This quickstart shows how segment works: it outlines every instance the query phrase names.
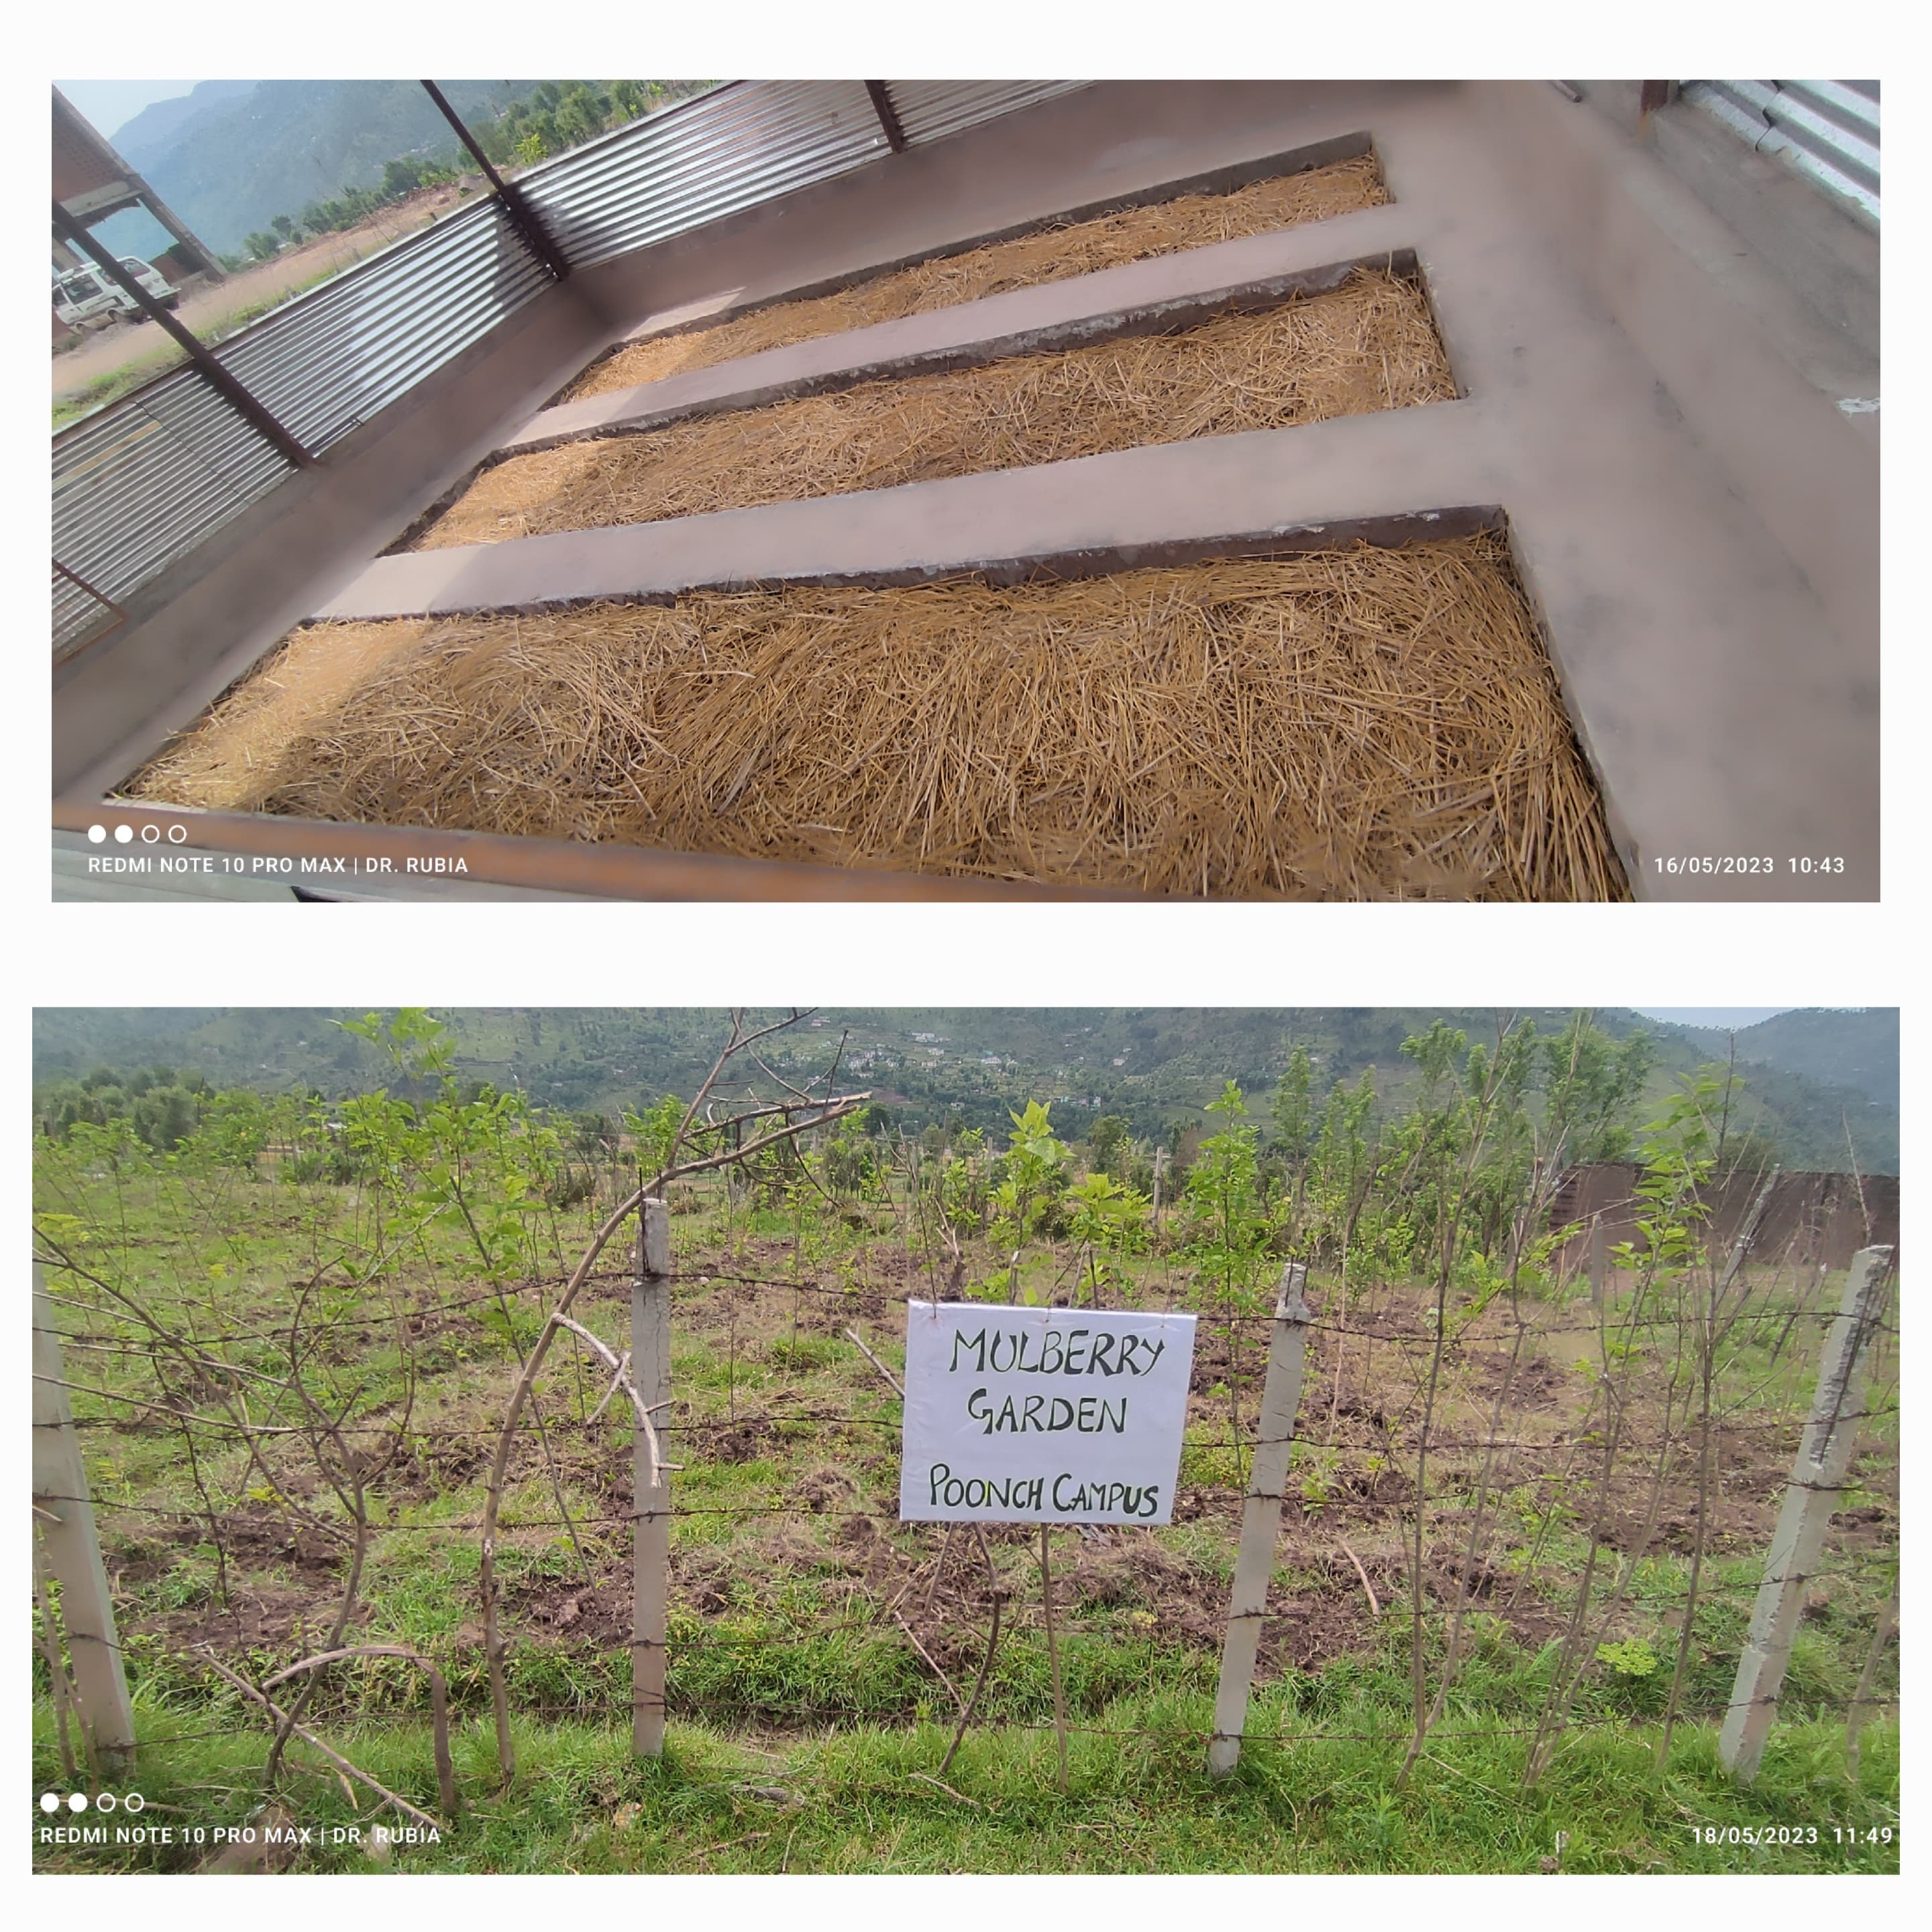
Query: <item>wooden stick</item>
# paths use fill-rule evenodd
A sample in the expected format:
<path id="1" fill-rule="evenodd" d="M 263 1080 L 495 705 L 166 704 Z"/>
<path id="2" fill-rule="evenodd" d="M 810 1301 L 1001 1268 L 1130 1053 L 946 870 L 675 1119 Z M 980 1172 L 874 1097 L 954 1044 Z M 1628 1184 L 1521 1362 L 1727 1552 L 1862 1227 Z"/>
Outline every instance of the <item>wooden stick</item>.
<path id="1" fill-rule="evenodd" d="M 558 1324 L 580 1338 L 614 1370 L 612 1394 L 620 1390 L 629 1396 L 635 1417 L 646 1444 L 654 1486 L 658 1473 L 674 1466 L 662 1460 L 658 1431 L 651 1417 L 651 1406 L 646 1405 L 630 1377 L 628 1366 L 631 1351 L 626 1350 L 622 1363 L 600 1339 L 571 1318 L 559 1316 Z"/>
<path id="2" fill-rule="evenodd" d="M 898 1396 L 903 1399 L 904 1393 L 903 1386 L 888 1367 L 866 1344 L 852 1327 L 848 1326 L 842 1332 L 860 1350 Z"/>
<path id="3" fill-rule="evenodd" d="M 594 1423 L 598 1420 L 611 1400 L 626 1384 L 630 1361 L 630 1352 L 627 1347 L 621 1356 L 616 1372 L 602 1398 L 586 1419 L 588 1423 Z"/>
<path id="4" fill-rule="evenodd" d="M 1895 1584 L 1891 1596 L 1880 1616 L 1871 1646 L 1847 1714 L 1847 1773 L 1855 1783 L 1858 1774 L 1860 1752 L 1859 1735 L 1872 1702 L 1870 1694 L 1882 1656 L 1896 1628 L 1900 1594 Z"/>
<path id="5" fill-rule="evenodd" d="M 964 1709 L 964 1702 L 947 1674 L 928 1652 L 910 1625 L 895 1607 L 891 1613 L 918 1653 L 939 1678 L 952 1698 L 958 1708 Z"/>
<path id="6" fill-rule="evenodd" d="M 912 1778 L 929 1784 L 951 1797 L 976 1809 L 984 1809 L 979 1802 L 967 1797 L 940 1780 L 927 1774 L 916 1772 L 909 1774 Z"/>
<path id="7" fill-rule="evenodd" d="M 1380 1606 L 1366 1570 L 1356 1554 L 1346 1541 L 1339 1540 L 1340 1547 L 1348 1557 L 1362 1582 L 1371 1606 L 1372 1613 L 1378 1617 L 1380 1613 Z"/>
<path id="8" fill-rule="evenodd" d="M 42 1550 L 38 1536 L 33 1548 L 33 1583 L 35 1604 L 41 1621 L 44 1644 L 50 1670 L 51 1694 L 56 1722 L 58 1749 L 65 1778 L 72 1785 L 76 1774 L 68 1720 L 71 1690 L 50 1594 L 46 1588 Z M 1856 1762 L 1856 1739 L 1854 1736 L 1853 1757 Z"/>
<path id="9" fill-rule="evenodd" d="M 956 1522 L 948 1525 L 940 1548 L 926 1599 L 926 1613 L 929 1616 L 933 1608 L 939 1584 L 958 1527 Z"/>
<path id="10" fill-rule="evenodd" d="M 940 1764 L 940 1772 L 943 1775 L 950 1768 L 988 1682 L 1000 1632 L 1002 1595 L 996 1588 L 993 1594 L 992 1624 L 987 1649 L 973 1694 L 962 1714 L 956 1733 Z"/>
<path id="11" fill-rule="evenodd" d="M 338 1769 L 369 1787 L 389 1804 L 434 1831 L 437 1828 L 436 1820 L 390 1790 L 326 1744 L 308 1728 L 290 1719 L 286 1713 L 251 1684 L 221 1664 L 214 1656 L 210 1646 L 204 1645 L 196 1647 L 212 1670 L 268 1712 L 280 1726 L 286 1724 L 294 1732 L 322 1754 Z"/>

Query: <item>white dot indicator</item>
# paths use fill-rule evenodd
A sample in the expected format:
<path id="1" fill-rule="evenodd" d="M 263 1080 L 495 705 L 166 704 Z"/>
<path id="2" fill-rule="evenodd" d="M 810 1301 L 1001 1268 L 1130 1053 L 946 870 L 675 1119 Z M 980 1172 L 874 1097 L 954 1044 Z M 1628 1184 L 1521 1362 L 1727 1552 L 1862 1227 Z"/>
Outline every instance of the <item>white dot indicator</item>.
<path id="1" fill-rule="evenodd" d="M 68 1802 L 70 1810 L 76 1814 L 84 1811 L 87 1808 L 88 1799 L 85 1793 L 76 1792 L 70 1795 Z"/>
<path id="2" fill-rule="evenodd" d="M 87 837 L 91 843 L 98 844 L 104 842 L 107 836 L 106 829 L 104 825 L 96 824 L 88 827 Z"/>
<path id="3" fill-rule="evenodd" d="M 130 842 L 134 835 L 132 826 L 124 823 L 115 827 L 113 835 L 116 842 L 124 844 Z"/>
<path id="4" fill-rule="evenodd" d="M 42 1794 L 39 1801 L 40 1807 L 44 1813 L 52 1814 L 58 1810 L 61 1801 L 58 1794 L 52 1792 L 46 1792 Z"/>

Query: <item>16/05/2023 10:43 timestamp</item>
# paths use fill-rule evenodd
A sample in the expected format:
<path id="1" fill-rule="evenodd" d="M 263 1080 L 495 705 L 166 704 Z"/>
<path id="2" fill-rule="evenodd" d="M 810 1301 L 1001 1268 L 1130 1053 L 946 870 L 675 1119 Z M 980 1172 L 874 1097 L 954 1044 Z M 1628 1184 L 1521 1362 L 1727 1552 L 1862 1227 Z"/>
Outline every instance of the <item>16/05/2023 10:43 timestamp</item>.
<path id="1" fill-rule="evenodd" d="M 1658 875 L 1672 877 L 1701 874 L 1772 876 L 1782 872 L 1787 876 L 1820 876 L 1844 874 L 1846 862 L 1841 856 L 1787 856 L 1781 868 L 1774 856 L 1761 854 L 1697 855 L 1670 854 L 1654 856 L 1650 862 Z"/>

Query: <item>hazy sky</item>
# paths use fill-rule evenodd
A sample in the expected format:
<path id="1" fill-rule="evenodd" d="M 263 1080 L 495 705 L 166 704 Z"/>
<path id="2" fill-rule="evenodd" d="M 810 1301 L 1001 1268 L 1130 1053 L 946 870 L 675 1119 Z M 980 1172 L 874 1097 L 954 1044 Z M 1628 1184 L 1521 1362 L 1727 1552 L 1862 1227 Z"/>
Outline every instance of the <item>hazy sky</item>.
<path id="1" fill-rule="evenodd" d="M 1633 1010 L 1655 1019 L 1680 1024 L 1741 1029 L 1792 1009 L 1773 1008 L 1730 1008 L 1705 1007 L 1677 1008 L 1639 1006 Z"/>
<path id="2" fill-rule="evenodd" d="M 194 80 L 56 80 L 55 84 L 98 130 L 111 140 L 118 130 L 146 106 L 154 102 L 185 95 L 199 82 Z"/>

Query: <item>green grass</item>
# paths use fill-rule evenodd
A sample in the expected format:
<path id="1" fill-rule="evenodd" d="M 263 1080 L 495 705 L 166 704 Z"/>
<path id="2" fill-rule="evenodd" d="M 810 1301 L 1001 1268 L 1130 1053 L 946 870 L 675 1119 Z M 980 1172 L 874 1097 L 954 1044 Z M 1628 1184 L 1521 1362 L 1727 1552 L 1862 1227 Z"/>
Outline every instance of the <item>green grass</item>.
<path id="1" fill-rule="evenodd" d="M 1050 1728 L 974 1732 L 938 1784 L 950 1728 L 849 1726 L 823 1738 L 737 1737 L 688 1721 L 674 1721 L 660 1764 L 632 1759 L 627 1736 L 608 1722 L 517 1723 L 518 1782 L 500 1793 L 488 1722 L 472 1719 L 453 1741 L 464 1810 L 435 1845 L 400 1846 L 381 1864 L 347 1835 L 383 1818 L 372 1802 L 353 1810 L 337 1780 L 300 1753 L 283 1801 L 318 1841 L 297 1854 L 298 1871 L 877 1873 L 1539 1872 L 1558 1852 L 1565 1873 L 1895 1872 L 1898 1868 L 1898 1726 L 1882 1721 L 1866 1729 L 1856 1783 L 1846 1775 L 1842 1727 L 1818 1722 L 1780 1725 L 1753 1787 L 1738 1787 L 1723 1773 L 1707 1726 L 1681 1728 L 1660 1780 L 1648 1726 L 1577 1730 L 1534 1790 L 1520 1788 L 1524 1742 L 1454 1716 L 1436 1733 L 1406 1787 L 1397 1787 L 1402 1744 L 1336 1736 L 1294 1742 L 1295 1706 L 1276 1696 L 1258 1709 L 1236 1775 L 1211 1780 L 1202 1760 L 1208 1700 L 1142 1696 L 1116 1701 L 1102 1713 L 1118 1736 L 1074 1736 L 1064 1795 Z M 142 1820 L 183 1833 L 241 1827 L 260 1801 L 264 1738 L 239 1735 L 146 1747 L 136 1784 L 148 1804 Z M 334 1745 L 383 1783 L 434 1814 L 436 1790 L 427 1730 L 410 1722 L 332 1732 Z M 36 1865 L 46 1870 L 190 1870 L 212 1856 L 210 1841 L 162 1846 L 36 1846 Z M 1693 1830 L 1792 1827 L 1816 1828 L 1816 1844 L 1704 1844 Z M 36 1786 L 61 1786 L 46 1713 L 36 1716 Z M 178 1714 L 144 1708 L 144 1730 L 189 1731 Z M 1352 1716 L 1400 1731 L 1398 1712 L 1357 1706 Z"/>

